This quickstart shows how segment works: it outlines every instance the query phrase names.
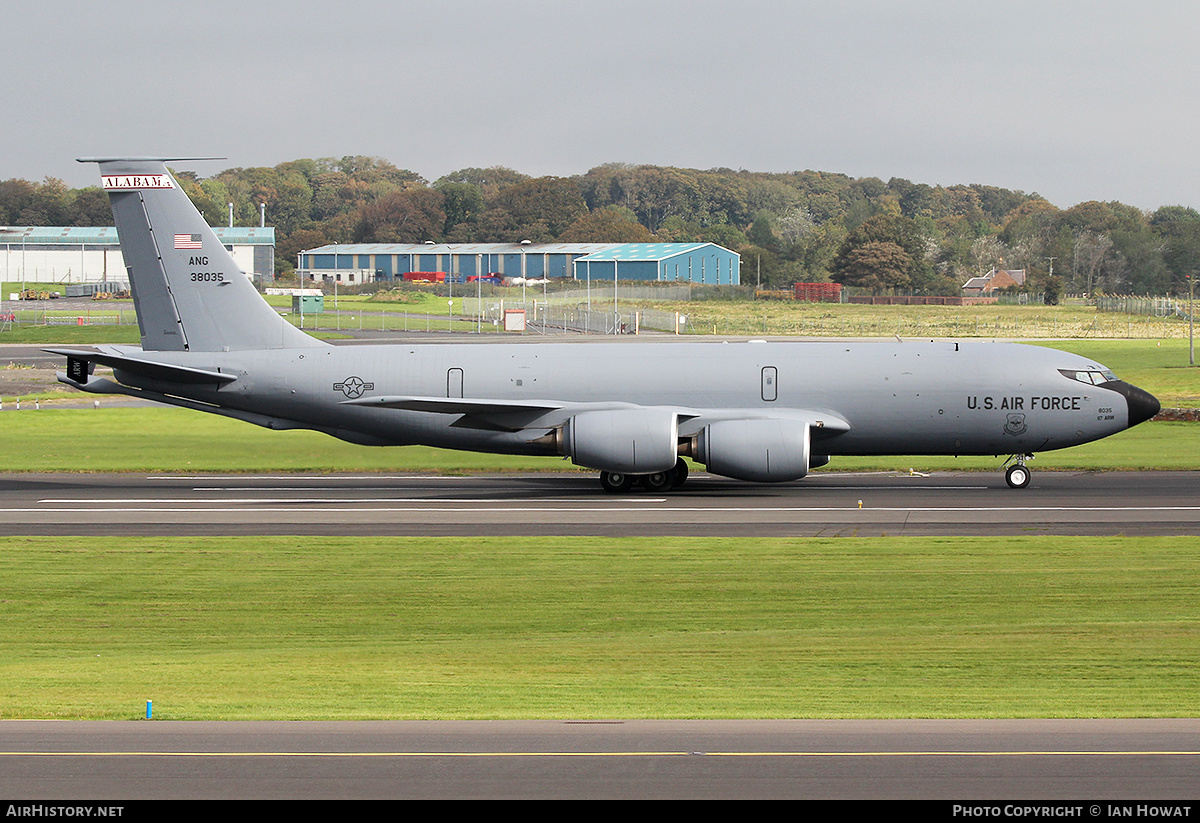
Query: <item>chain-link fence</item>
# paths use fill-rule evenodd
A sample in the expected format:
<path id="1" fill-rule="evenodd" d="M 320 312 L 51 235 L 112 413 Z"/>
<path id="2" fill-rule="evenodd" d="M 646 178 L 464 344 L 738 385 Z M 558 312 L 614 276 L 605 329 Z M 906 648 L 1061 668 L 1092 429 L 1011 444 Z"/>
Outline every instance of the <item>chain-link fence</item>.
<path id="1" fill-rule="evenodd" d="M 990 314 L 949 309 L 927 312 L 891 306 L 887 311 L 859 310 L 850 305 L 834 306 L 816 316 L 769 308 L 770 304 L 749 302 L 730 305 L 701 300 L 690 303 L 679 312 L 641 304 L 640 292 L 683 301 L 692 287 L 619 287 L 615 299 L 611 286 L 606 291 L 599 288 L 539 293 L 530 287 L 523 300 L 497 295 L 456 295 L 444 313 L 428 310 L 398 311 L 384 304 L 343 303 L 343 308 L 305 315 L 279 310 L 289 321 L 306 330 L 374 330 L 388 332 L 443 331 L 488 333 L 505 331 L 505 314 L 523 311 L 525 334 L 573 333 L 599 335 L 659 333 L 740 336 L 859 337 L 1018 338 L 1166 338 L 1187 336 L 1187 301 L 1164 297 L 1101 296 L 1090 301 L 1099 311 L 1091 313 L 1031 308 L 1031 312 Z M 50 300 L 26 309 L 13 301 L 0 306 L 0 330 L 16 326 L 137 325 L 133 308 L 61 310 Z"/>
<path id="2" fill-rule="evenodd" d="M 535 300 L 525 302 L 506 300 L 482 300 L 464 299 L 462 308 L 464 319 L 474 316 L 480 318 L 481 324 L 499 330 L 505 327 L 504 314 L 516 311 L 524 313 L 525 331 L 533 333 L 571 333 L 606 335 L 623 334 L 637 334 L 643 331 L 653 331 L 685 333 L 687 317 L 678 313 L 643 308 L 635 305 L 597 306 L 590 308 L 584 303 L 574 304 Z"/>
<path id="3" fill-rule="evenodd" d="M 137 325 L 136 314 L 132 309 L 124 310 L 110 310 L 102 312 L 81 311 L 83 312 L 57 311 L 46 309 L 11 309 L 8 304 L 0 308 L 0 313 L 5 321 L 19 326 L 120 325 Z"/>
<path id="4" fill-rule="evenodd" d="M 1169 297 L 1150 297 L 1107 295 L 1092 297 L 1092 302 L 1099 311 L 1112 312 L 1159 317 L 1178 317 L 1186 319 L 1188 315 L 1188 301 Z"/>

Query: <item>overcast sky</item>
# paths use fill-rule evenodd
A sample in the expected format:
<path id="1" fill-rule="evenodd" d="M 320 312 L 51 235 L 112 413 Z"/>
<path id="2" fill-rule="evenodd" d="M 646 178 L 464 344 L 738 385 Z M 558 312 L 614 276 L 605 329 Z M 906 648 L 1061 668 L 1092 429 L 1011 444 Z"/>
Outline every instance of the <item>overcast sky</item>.
<path id="1" fill-rule="evenodd" d="M 980 183 L 1040 193 L 1062 208 L 1087 200 L 1117 200 L 1146 209 L 1174 203 L 1200 207 L 1200 156 L 1197 152 L 1200 5 L 1187 2 L 900 0 L 740 0 L 610 0 L 590 4 L 551 0 L 380 2 L 376 0 L 209 2 L 4 2 L 1 62 L 6 115 L 0 134 L 0 179 L 58 177 L 75 186 L 97 183 L 95 167 L 74 163 L 82 155 L 221 156 L 227 161 L 178 165 L 208 176 L 231 166 L 271 165 L 302 157 L 376 155 L 433 180 L 460 167 L 504 165 L 531 175 L 573 175 L 607 162 L 780 172 L 809 169 L 937 184 Z"/>

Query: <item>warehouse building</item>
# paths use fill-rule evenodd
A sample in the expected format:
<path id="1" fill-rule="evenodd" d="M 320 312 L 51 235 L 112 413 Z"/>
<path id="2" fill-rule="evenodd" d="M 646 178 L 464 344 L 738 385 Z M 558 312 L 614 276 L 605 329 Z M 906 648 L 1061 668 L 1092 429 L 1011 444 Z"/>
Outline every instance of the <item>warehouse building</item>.
<path id="1" fill-rule="evenodd" d="M 463 282 L 474 276 L 538 279 L 612 280 L 615 275 L 619 280 L 737 285 L 740 281 L 739 254 L 712 243 L 662 243 L 428 244 L 333 244 L 299 253 L 297 271 L 304 278 L 348 284 L 396 280 L 415 273 L 446 273 L 452 281 Z"/>
<path id="2" fill-rule="evenodd" d="M 0 247 L 4 251 L 0 264 L 0 280 L 8 282 L 36 282 L 68 284 L 128 281 L 115 227 L 0 227 Z M 275 239 L 273 227 L 213 227 L 214 232 L 244 273 L 260 283 L 274 278 L 274 253 Z"/>
<path id="3" fill-rule="evenodd" d="M 684 282 L 715 285 L 736 285 L 740 284 L 739 255 L 718 245 L 709 243 L 680 244 L 674 243 L 629 243 L 612 245 L 575 260 L 574 275 L 576 280 L 613 280 L 614 274 L 621 280 L 634 280 L 668 282 Z"/>

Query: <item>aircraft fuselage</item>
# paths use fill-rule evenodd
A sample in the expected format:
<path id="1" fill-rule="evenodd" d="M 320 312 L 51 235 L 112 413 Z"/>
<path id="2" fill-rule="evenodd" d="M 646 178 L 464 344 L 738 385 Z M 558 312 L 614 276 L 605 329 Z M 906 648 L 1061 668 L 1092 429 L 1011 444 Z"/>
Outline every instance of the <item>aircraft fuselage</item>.
<path id="1" fill-rule="evenodd" d="M 121 383 L 273 418 L 346 437 L 397 445 L 415 444 L 514 453 L 545 453 L 548 448 L 534 443 L 543 430 L 562 425 L 571 413 L 557 409 L 519 419 L 520 432 L 450 425 L 463 414 L 357 406 L 347 402 L 374 397 L 488 398 L 535 405 L 540 401 L 569 402 L 572 408 L 609 402 L 615 395 L 635 406 L 695 409 L 697 417 L 679 422 L 681 438 L 726 412 L 733 416 L 787 417 L 791 409 L 846 422 L 848 429 L 814 430 L 814 452 L 825 454 L 1014 454 L 1066 447 L 1105 437 L 1132 425 L 1129 404 L 1119 381 L 1094 384 L 1065 376 L 1063 371 L 1092 376 L 1105 370 L 1091 360 L 1052 349 L 1020 344 L 930 341 L 878 342 L 636 342 L 612 343 L 440 344 L 353 346 L 219 353 L 136 352 L 139 357 L 231 373 L 238 379 L 220 388 L 200 385 L 183 392 L 178 384 L 121 374 Z"/>

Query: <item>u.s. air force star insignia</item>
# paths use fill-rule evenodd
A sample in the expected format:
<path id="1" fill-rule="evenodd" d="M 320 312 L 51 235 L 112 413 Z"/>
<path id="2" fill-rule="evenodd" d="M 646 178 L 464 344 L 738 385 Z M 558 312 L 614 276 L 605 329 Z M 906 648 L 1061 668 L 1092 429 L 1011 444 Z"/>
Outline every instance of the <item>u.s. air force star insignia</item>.
<path id="1" fill-rule="evenodd" d="M 344 393 L 347 398 L 354 399 L 360 397 L 366 391 L 374 389 L 374 382 L 365 382 L 360 378 L 356 376 L 347 377 L 343 382 L 333 384 L 333 389 Z"/>

